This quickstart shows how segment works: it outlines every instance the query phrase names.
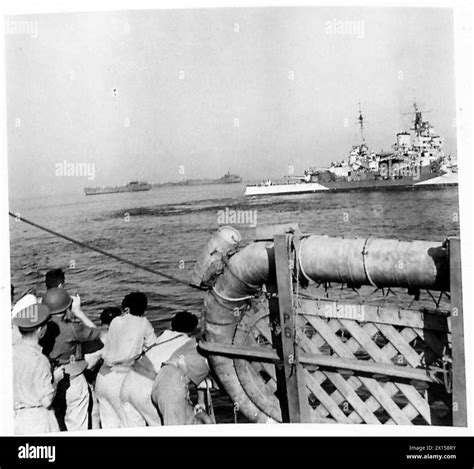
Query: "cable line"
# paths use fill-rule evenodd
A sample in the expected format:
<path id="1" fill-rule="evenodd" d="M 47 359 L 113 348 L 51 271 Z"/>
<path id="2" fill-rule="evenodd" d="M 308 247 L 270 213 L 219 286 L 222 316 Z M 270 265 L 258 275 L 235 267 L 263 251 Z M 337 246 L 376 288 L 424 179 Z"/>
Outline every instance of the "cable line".
<path id="1" fill-rule="evenodd" d="M 150 268 L 124 258 L 103 250 L 55 231 L 38 224 L 30 220 L 24 218 L 17 214 L 15 214 L 9 211 L 9 215 L 14 218 L 41 230 L 58 237 L 77 245 L 114 259 L 118 261 L 146 271 L 153 274 L 161 276 L 168 279 L 195 289 L 201 290 L 202 291 L 207 289 L 199 286 L 173 276 Z"/>

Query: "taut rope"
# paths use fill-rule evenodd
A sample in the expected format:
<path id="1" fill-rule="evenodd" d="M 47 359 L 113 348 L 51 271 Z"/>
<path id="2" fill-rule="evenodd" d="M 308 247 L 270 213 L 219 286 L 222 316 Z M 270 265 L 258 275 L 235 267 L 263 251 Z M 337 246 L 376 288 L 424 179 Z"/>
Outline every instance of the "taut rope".
<path id="1" fill-rule="evenodd" d="M 204 288 L 168 274 L 155 270 L 137 263 L 98 248 L 60 233 L 45 227 L 11 212 L 9 212 L 9 215 L 14 218 L 41 230 L 75 244 L 82 247 L 96 252 L 121 262 L 143 270 L 153 274 L 161 276 L 168 279 L 195 289 L 202 290 L 207 290 Z"/>

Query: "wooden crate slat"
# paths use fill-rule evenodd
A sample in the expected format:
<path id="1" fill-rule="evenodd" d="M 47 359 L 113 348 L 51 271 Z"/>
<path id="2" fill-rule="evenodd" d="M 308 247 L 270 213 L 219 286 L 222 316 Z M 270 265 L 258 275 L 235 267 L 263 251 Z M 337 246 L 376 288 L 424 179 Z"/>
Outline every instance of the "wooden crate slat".
<path id="1" fill-rule="evenodd" d="M 383 334 L 390 342 L 403 356 L 411 367 L 416 368 L 420 366 L 420 357 L 413 349 L 401 334 L 392 326 L 383 324 L 376 325 Z"/>
<path id="2" fill-rule="evenodd" d="M 328 423 L 335 424 L 339 423 L 338 421 L 332 418 L 324 417 L 320 416 L 317 409 L 314 409 L 310 407 L 311 423 Z"/>
<path id="3" fill-rule="evenodd" d="M 317 331 L 315 332 L 314 336 L 310 339 L 301 331 L 301 334 L 309 340 L 311 340 L 315 345 L 317 345 L 318 349 L 326 344 L 325 340 L 319 335 Z M 302 328 L 307 324 L 308 324 L 312 325 L 306 320 L 304 316 L 301 315 L 297 316 L 297 325 L 301 328 Z"/>
<path id="4" fill-rule="evenodd" d="M 397 425 L 397 424 L 394 420 L 390 419 L 388 420 L 383 424 L 386 425 Z"/>
<path id="5" fill-rule="evenodd" d="M 388 382 L 383 385 L 384 389 L 389 395 L 392 398 L 400 390 L 408 400 L 408 408 L 413 420 L 420 412 L 425 419 L 429 418 L 429 406 L 426 400 L 423 400 L 417 391 L 412 386 L 399 383 L 394 383 Z M 366 335 L 371 341 L 371 337 L 375 335 L 378 330 L 377 326 L 371 323 L 367 323 L 361 328 Z M 348 342 L 349 348 L 353 351 L 359 348 L 359 342 L 352 337 Z M 389 361 L 398 351 L 389 343 L 386 345 L 390 345 L 391 351 L 393 351 L 392 355 L 388 357 Z M 338 329 L 338 325 L 334 324 L 331 324 L 334 331 Z M 378 347 L 374 342 L 374 346 L 378 348 Z M 408 415 L 406 411 L 404 415 Z"/>
<path id="6" fill-rule="evenodd" d="M 371 396 L 365 401 L 366 404 L 372 412 L 376 411 L 380 407 L 380 403 Z M 354 339 L 350 339 L 347 343 L 348 348 L 353 352 L 359 348 L 359 345 Z M 385 388 L 385 390 L 391 397 L 396 394 L 399 390 L 393 385 Z M 363 384 L 358 377 L 353 376 L 347 381 L 355 388 L 358 383 Z M 389 420 L 394 424 L 397 423 L 390 418 Z"/>
<path id="7" fill-rule="evenodd" d="M 379 409 L 383 409 L 383 406 L 370 394 L 368 398 L 363 402 L 372 413 L 374 413 Z M 347 382 L 354 390 L 357 394 L 357 392 L 361 386 L 364 386 L 364 383 L 356 376 L 352 376 L 346 380 Z M 389 420 L 395 423 L 389 415 Z"/>
<path id="8" fill-rule="evenodd" d="M 363 322 L 369 322 L 386 324 L 444 332 L 448 332 L 446 321 L 446 314 L 440 314 L 439 312 L 421 311 L 413 309 L 405 309 L 392 306 L 384 306 L 356 303 L 350 303 L 347 301 L 337 301 L 338 305 L 363 307 Z M 335 301 L 322 298 L 318 301 L 299 298 L 297 309 L 298 314 L 309 315 L 316 315 L 324 318 L 328 318 L 328 308 L 331 308 Z"/>
<path id="9" fill-rule="evenodd" d="M 372 358 L 380 362 L 391 363 L 391 358 L 384 354 L 378 346 L 374 343 L 369 335 L 364 329 L 350 321 L 342 320 L 341 322 L 346 326 L 353 337 L 365 348 Z M 404 384 L 394 382 L 396 383 L 387 383 L 389 388 L 396 387 L 406 396 L 412 406 L 422 415 L 425 420 L 430 421 L 430 412 L 428 402 L 422 398 L 416 389 L 411 385 Z"/>
<path id="10" fill-rule="evenodd" d="M 271 342 L 272 337 L 271 336 L 271 332 L 269 326 L 266 322 L 259 321 L 255 326 L 258 330 L 265 338 L 267 341 Z M 323 408 L 319 408 L 319 405 L 315 410 L 310 407 L 317 416 L 317 422 L 321 419 L 325 419 L 330 412 L 325 405 Z M 319 399 L 319 396 L 316 396 L 316 393 L 310 388 L 311 392 Z M 322 389 L 319 384 L 315 379 L 314 382 Z M 341 414 L 344 415 L 342 412 L 341 410 Z M 328 399 L 330 399 L 329 397 L 328 395 Z"/>
<path id="11" fill-rule="evenodd" d="M 370 394 L 364 402 L 368 409 L 373 413 L 380 409 L 383 409 L 383 406 Z M 356 391 L 365 384 L 356 376 L 351 376 L 346 380 L 349 385 Z M 391 417 L 389 417 L 389 420 L 395 423 Z"/>
<path id="12" fill-rule="evenodd" d="M 380 404 L 376 403 L 375 408 L 368 407 L 367 402 L 364 403 L 355 392 L 348 382 L 337 373 L 325 371 L 320 373 L 328 377 L 336 387 L 342 397 L 345 398 L 358 414 L 366 423 L 379 424 L 380 422 L 371 411 L 380 407 Z M 318 353 L 318 350 L 306 336 L 300 338 L 303 349 L 307 352 Z M 357 379 L 358 382 L 354 383 L 358 388 L 363 383 Z"/>
<path id="13" fill-rule="evenodd" d="M 335 391 L 331 395 L 331 397 L 336 403 L 339 406 L 347 400 L 337 387 L 336 387 Z M 317 371 L 312 375 L 317 381 L 320 385 L 328 379 L 331 381 L 330 377 L 326 375 L 326 372 L 321 371 Z M 349 420 L 353 423 L 358 424 L 363 423 L 363 420 L 358 413 L 353 410 L 348 416 Z M 369 411 L 373 407 L 377 410 L 380 406 L 377 401 L 374 400 L 375 406 L 370 407 L 368 404 Z"/>
<path id="14" fill-rule="evenodd" d="M 322 404 L 320 403 L 315 409 L 320 416 L 326 417 L 330 416 L 330 413 L 326 407 Z M 338 419 L 337 421 L 340 423 L 340 422 Z M 309 389 L 309 384 L 308 387 Z M 328 417 L 330 418 L 332 417 Z M 329 398 L 330 400 L 330 397 Z"/>
<path id="15" fill-rule="evenodd" d="M 347 328 L 351 335 L 364 349 L 372 358 L 376 361 L 384 363 L 391 363 L 391 361 L 375 343 L 372 339 L 370 335 L 360 326 L 356 323 L 352 321 L 342 319 L 340 321 L 343 326 Z"/>
<path id="16" fill-rule="evenodd" d="M 385 387 L 386 391 L 391 393 L 392 397 L 400 391 L 404 395 L 407 400 L 407 405 L 401 410 L 412 420 L 420 414 L 427 422 L 431 421 L 429 404 L 427 400 L 423 398 L 415 388 L 411 385 L 399 383 L 386 382 Z"/>
<path id="17" fill-rule="evenodd" d="M 415 368 L 408 366 L 391 363 L 383 363 L 371 360 L 363 360 L 344 358 L 333 355 L 329 356 L 324 354 L 313 354 L 303 351 L 300 355 L 300 363 L 308 367 L 319 367 L 326 368 L 330 370 L 345 370 L 346 373 L 353 372 L 380 376 L 380 379 L 390 378 L 395 379 L 416 381 L 432 383 L 437 381 L 422 368 Z"/>
<path id="18" fill-rule="evenodd" d="M 351 406 L 354 410 L 366 423 L 371 424 L 380 424 L 380 422 L 370 410 L 366 404 L 359 397 L 353 389 L 340 374 L 332 372 L 324 372 L 334 384 L 342 395 L 346 398 L 345 399 Z"/>
<path id="19" fill-rule="evenodd" d="M 402 408 L 402 412 L 412 421 L 416 418 L 420 416 L 429 424 L 431 424 L 431 418 L 428 416 L 424 415 L 416 408 L 409 402 L 406 406 Z M 428 407 L 428 412 L 429 410 L 429 405 Z"/>
<path id="20" fill-rule="evenodd" d="M 382 408 L 381 404 L 371 395 L 370 395 L 363 401 L 369 410 L 373 413 Z M 352 388 L 357 393 L 360 387 L 364 386 L 364 383 L 356 376 L 350 376 L 346 381 Z"/>
<path id="21" fill-rule="evenodd" d="M 386 345 L 380 349 L 388 356 L 392 362 L 393 357 L 398 354 L 397 349 L 388 341 Z M 362 326 L 363 330 L 372 338 L 379 331 L 378 326 L 373 323 L 367 323 Z M 416 334 L 413 329 L 405 328 L 400 332 L 403 336 L 408 343 L 415 338 Z M 350 338 L 348 342 L 352 344 L 352 340 L 357 344 L 357 348 L 359 348 L 359 344 L 354 338 Z M 355 351 L 357 349 L 351 346 L 351 350 Z"/>
<path id="22" fill-rule="evenodd" d="M 358 420 L 363 420 L 367 423 L 377 424 L 381 423 L 373 414 L 362 400 L 357 395 L 353 389 L 340 374 L 326 371 L 318 371 L 313 375 L 320 385 L 327 377 L 336 387 L 336 391 L 331 396 L 339 406 L 342 402 L 346 401 L 350 404 L 359 416 L 360 418 L 350 417 L 351 421 Z M 302 334 L 300 333 L 303 337 L 300 338 L 300 343 L 304 351 L 315 354 L 319 353 L 319 349 L 312 341 Z"/>
<path id="23" fill-rule="evenodd" d="M 404 328 L 399 332 L 408 344 L 410 344 L 417 336 L 416 332 L 415 332 L 414 328 Z"/>
<path id="24" fill-rule="evenodd" d="M 359 378 L 388 413 L 398 424 L 403 424 L 410 425 L 411 421 L 403 413 L 399 407 L 395 404 L 391 398 L 374 378 L 359 377 Z M 311 322 L 311 323 L 331 346 L 339 356 L 350 358 L 355 358 L 353 354 L 346 346 L 346 345 L 339 341 L 329 326 L 320 318 L 316 316 L 306 318 Z"/>
<path id="25" fill-rule="evenodd" d="M 327 409 L 324 405 L 318 404 L 313 410 L 317 412 L 317 416 L 318 415 L 322 417 L 326 417 L 329 415 L 329 411 Z M 323 373 L 319 371 L 315 371 L 312 375 L 313 377 L 320 386 L 327 378 Z M 337 401 L 337 396 L 335 396 L 336 398 L 336 404 L 340 404 Z"/>
<path id="26" fill-rule="evenodd" d="M 373 395 L 381 404 L 387 412 L 397 424 L 402 425 L 412 425 L 412 421 L 408 418 L 394 402 L 391 397 L 381 385 L 374 379 L 364 378 L 360 378 L 364 383 L 369 390 Z"/>
<path id="27" fill-rule="evenodd" d="M 306 385 L 326 409 L 338 422 L 345 423 L 351 423 L 347 417 L 331 398 L 318 383 L 308 371 L 304 369 L 304 373 L 306 380 Z"/>
<path id="28" fill-rule="evenodd" d="M 431 422 L 431 414 L 428 400 L 422 397 L 415 387 L 413 385 L 398 383 L 394 383 L 402 392 L 406 396 L 409 401 L 408 405 L 413 406 L 422 417 L 429 423 Z"/>
<path id="29" fill-rule="evenodd" d="M 320 385 L 328 379 L 336 386 L 336 390 L 331 394 L 331 398 L 335 401 L 338 406 L 348 399 L 344 396 L 341 392 L 339 388 L 333 380 L 332 378 L 333 372 L 330 376 L 327 372 L 316 370 L 312 375 L 313 377 L 318 383 Z M 318 347 L 314 345 L 312 340 L 305 336 L 301 331 L 297 331 L 297 335 L 299 340 L 300 345 L 303 351 L 316 354 L 320 353 Z M 361 423 L 363 418 L 359 417 L 352 417 L 351 419 L 349 415 L 349 417 L 353 423 Z M 341 377 L 340 377 L 342 381 L 346 381 Z"/>
<path id="30" fill-rule="evenodd" d="M 391 342 L 387 342 L 387 343 L 382 349 L 390 358 L 393 362 L 393 358 L 397 355 L 404 355 L 399 353 L 399 352 Z M 400 333 L 405 340 L 408 344 L 417 336 L 416 332 L 412 329 L 408 328 L 404 328 Z M 421 364 L 421 356 L 412 348 L 419 357 Z"/>
<path id="31" fill-rule="evenodd" d="M 351 424 L 363 424 L 365 423 L 358 413 L 357 412 L 353 410 L 348 416 L 349 421 L 350 419 Z M 376 421 L 379 423 L 380 423 L 378 420 Z"/>

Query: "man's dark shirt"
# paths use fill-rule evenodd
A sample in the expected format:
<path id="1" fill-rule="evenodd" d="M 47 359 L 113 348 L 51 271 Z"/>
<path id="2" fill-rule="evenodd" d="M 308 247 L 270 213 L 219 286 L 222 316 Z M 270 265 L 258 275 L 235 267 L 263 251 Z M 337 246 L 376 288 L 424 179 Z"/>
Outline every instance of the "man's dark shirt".
<path id="1" fill-rule="evenodd" d="M 55 315 L 48 324 L 45 336 L 41 339 L 40 344 L 43 348 L 43 353 L 49 357 L 51 362 L 57 365 L 69 364 L 72 356 L 74 361 L 83 360 L 84 351 L 82 347 L 87 348 L 87 354 L 100 349 L 104 346 L 100 339 L 100 329 L 89 327 L 80 322 L 63 319 L 61 316 Z"/>

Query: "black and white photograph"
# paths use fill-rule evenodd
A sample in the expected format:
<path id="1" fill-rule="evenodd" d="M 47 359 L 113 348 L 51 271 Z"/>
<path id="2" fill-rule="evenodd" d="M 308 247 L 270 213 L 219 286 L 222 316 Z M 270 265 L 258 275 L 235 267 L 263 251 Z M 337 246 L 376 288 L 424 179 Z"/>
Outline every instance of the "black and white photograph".
<path id="1" fill-rule="evenodd" d="M 401 426 L 408 436 L 414 427 L 467 428 L 469 408 L 466 343 L 473 341 L 474 332 L 465 326 L 462 279 L 467 246 L 461 237 L 460 184 L 463 168 L 458 132 L 467 105 L 459 98 L 455 10 L 448 7 L 307 6 L 199 8 L 162 8 L 48 12 L 5 16 L 5 67 L 9 262 L 11 345 L 11 424 L 14 435 L 34 435 L 135 429 L 174 426 L 222 426 L 265 424 L 324 424 L 329 429 Z"/>

